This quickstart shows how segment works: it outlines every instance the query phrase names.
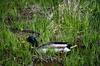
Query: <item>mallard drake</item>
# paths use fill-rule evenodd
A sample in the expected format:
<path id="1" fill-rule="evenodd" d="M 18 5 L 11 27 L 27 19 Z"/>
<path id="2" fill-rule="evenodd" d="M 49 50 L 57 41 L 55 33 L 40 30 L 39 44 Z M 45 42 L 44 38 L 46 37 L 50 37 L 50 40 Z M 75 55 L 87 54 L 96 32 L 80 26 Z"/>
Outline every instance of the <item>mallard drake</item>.
<path id="1" fill-rule="evenodd" d="M 63 52 L 67 53 L 67 52 L 71 51 L 72 48 L 77 47 L 77 45 L 72 46 L 72 45 L 67 42 L 50 42 L 43 44 L 39 46 L 37 41 L 35 37 L 33 36 L 29 36 L 27 39 L 27 40 L 32 46 L 37 48 L 38 51 L 45 53 L 50 49 L 54 51 L 55 52 Z"/>
<path id="2" fill-rule="evenodd" d="M 38 56 L 34 57 L 33 58 L 33 66 L 40 66 L 42 64 L 44 66 L 64 66 L 62 62 L 63 59 L 67 53 L 68 52 L 70 52 L 72 48 L 77 47 L 77 45 L 72 46 L 72 45 L 67 42 L 48 42 L 39 46 L 37 40 L 36 41 L 36 37 L 33 36 L 29 36 L 27 39 L 27 40 L 32 46 L 36 48 L 36 50 L 40 53 L 44 53 L 43 56 L 41 57 L 42 56 L 36 57 Z M 54 57 L 54 58 L 50 56 L 47 56 L 47 58 L 44 54 L 48 52 L 50 48 L 50 50 L 54 50 L 50 52 L 57 52 L 57 53 L 59 57 L 60 58 Z M 64 53 L 63 54 L 63 52 L 64 52 Z"/>

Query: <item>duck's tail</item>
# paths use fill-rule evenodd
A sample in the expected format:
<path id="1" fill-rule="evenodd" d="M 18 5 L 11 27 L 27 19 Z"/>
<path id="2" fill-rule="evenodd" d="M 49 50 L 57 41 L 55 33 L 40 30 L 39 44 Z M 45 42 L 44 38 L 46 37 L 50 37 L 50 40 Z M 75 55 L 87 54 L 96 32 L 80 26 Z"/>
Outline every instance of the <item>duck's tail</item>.
<path id="1" fill-rule="evenodd" d="M 69 47 L 72 49 L 78 46 L 76 45 Z"/>

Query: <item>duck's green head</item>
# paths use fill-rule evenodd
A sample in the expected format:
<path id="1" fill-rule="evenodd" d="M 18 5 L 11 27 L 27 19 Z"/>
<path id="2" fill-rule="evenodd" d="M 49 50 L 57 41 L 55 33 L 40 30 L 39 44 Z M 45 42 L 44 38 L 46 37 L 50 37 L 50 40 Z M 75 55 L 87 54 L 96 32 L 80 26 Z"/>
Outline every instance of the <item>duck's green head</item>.
<path id="1" fill-rule="evenodd" d="M 38 47 L 38 42 L 36 38 L 37 37 L 32 36 L 29 36 L 27 39 L 28 42 L 34 47 Z"/>

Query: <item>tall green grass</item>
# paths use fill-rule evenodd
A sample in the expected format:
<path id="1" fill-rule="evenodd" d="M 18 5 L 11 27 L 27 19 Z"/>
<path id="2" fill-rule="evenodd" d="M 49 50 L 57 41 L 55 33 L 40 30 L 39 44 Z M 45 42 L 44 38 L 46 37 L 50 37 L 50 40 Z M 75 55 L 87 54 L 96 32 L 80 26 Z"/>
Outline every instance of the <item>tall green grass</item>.
<path id="1" fill-rule="evenodd" d="M 7 0 L 3 0 L 5 1 L 0 2 L 0 42 L 0 65 L 5 66 L 27 66 L 31 64 L 32 60 L 32 56 L 36 54 L 37 55 L 36 51 L 26 42 L 26 35 L 16 34 L 10 32 L 9 28 L 17 28 L 21 30 L 26 29 L 30 29 L 40 32 L 40 36 L 37 38 L 39 42 L 39 44 L 45 43 L 51 41 L 62 41 L 69 42 L 73 44 L 74 44 L 75 37 L 77 37 L 77 33 L 83 32 L 82 33 L 83 44 L 86 46 L 86 49 L 82 49 L 72 50 L 71 54 L 67 57 L 66 55 L 63 61 L 63 64 L 66 66 L 99 66 L 100 64 L 100 51 L 99 53 L 100 47 L 97 45 L 100 44 L 100 34 L 99 36 L 100 30 L 100 5 L 98 0 L 89 0 L 91 1 L 83 0 L 58 0 L 35 0 L 13 0 L 15 1 L 10 0 L 9 3 Z M 36 15 L 32 20 L 27 20 L 21 19 L 19 20 L 16 18 L 20 16 L 19 10 L 29 6 L 33 5 L 36 4 L 40 6 L 43 10 L 44 12 L 48 12 L 48 8 L 53 8 L 53 12 L 52 10 L 53 15 L 52 19 L 49 20 L 44 17 Z M 5 20 L 5 17 L 10 15 L 13 19 L 13 20 L 9 22 Z M 93 46 L 90 48 L 91 44 Z"/>

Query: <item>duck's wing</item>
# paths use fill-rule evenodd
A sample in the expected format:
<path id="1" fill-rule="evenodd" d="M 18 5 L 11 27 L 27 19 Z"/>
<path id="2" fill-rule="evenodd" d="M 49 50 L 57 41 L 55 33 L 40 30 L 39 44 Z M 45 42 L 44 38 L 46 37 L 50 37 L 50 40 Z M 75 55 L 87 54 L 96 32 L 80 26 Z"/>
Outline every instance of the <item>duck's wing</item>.
<path id="1" fill-rule="evenodd" d="M 38 51 L 42 53 L 45 53 L 49 51 L 52 52 L 65 52 L 66 53 L 72 51 L 70 49 L 66 47 L 67 48 L 39 48 Z"/>
<path id="2" fill-rule="evenodd" d="M 51 47 L 58 48 L 62 48 L 68 46 L 69 43 L 67 42 L 49 42 L 44 44 L 43 44 L 38 47 L 38 48 L 45 47 Z"/>

